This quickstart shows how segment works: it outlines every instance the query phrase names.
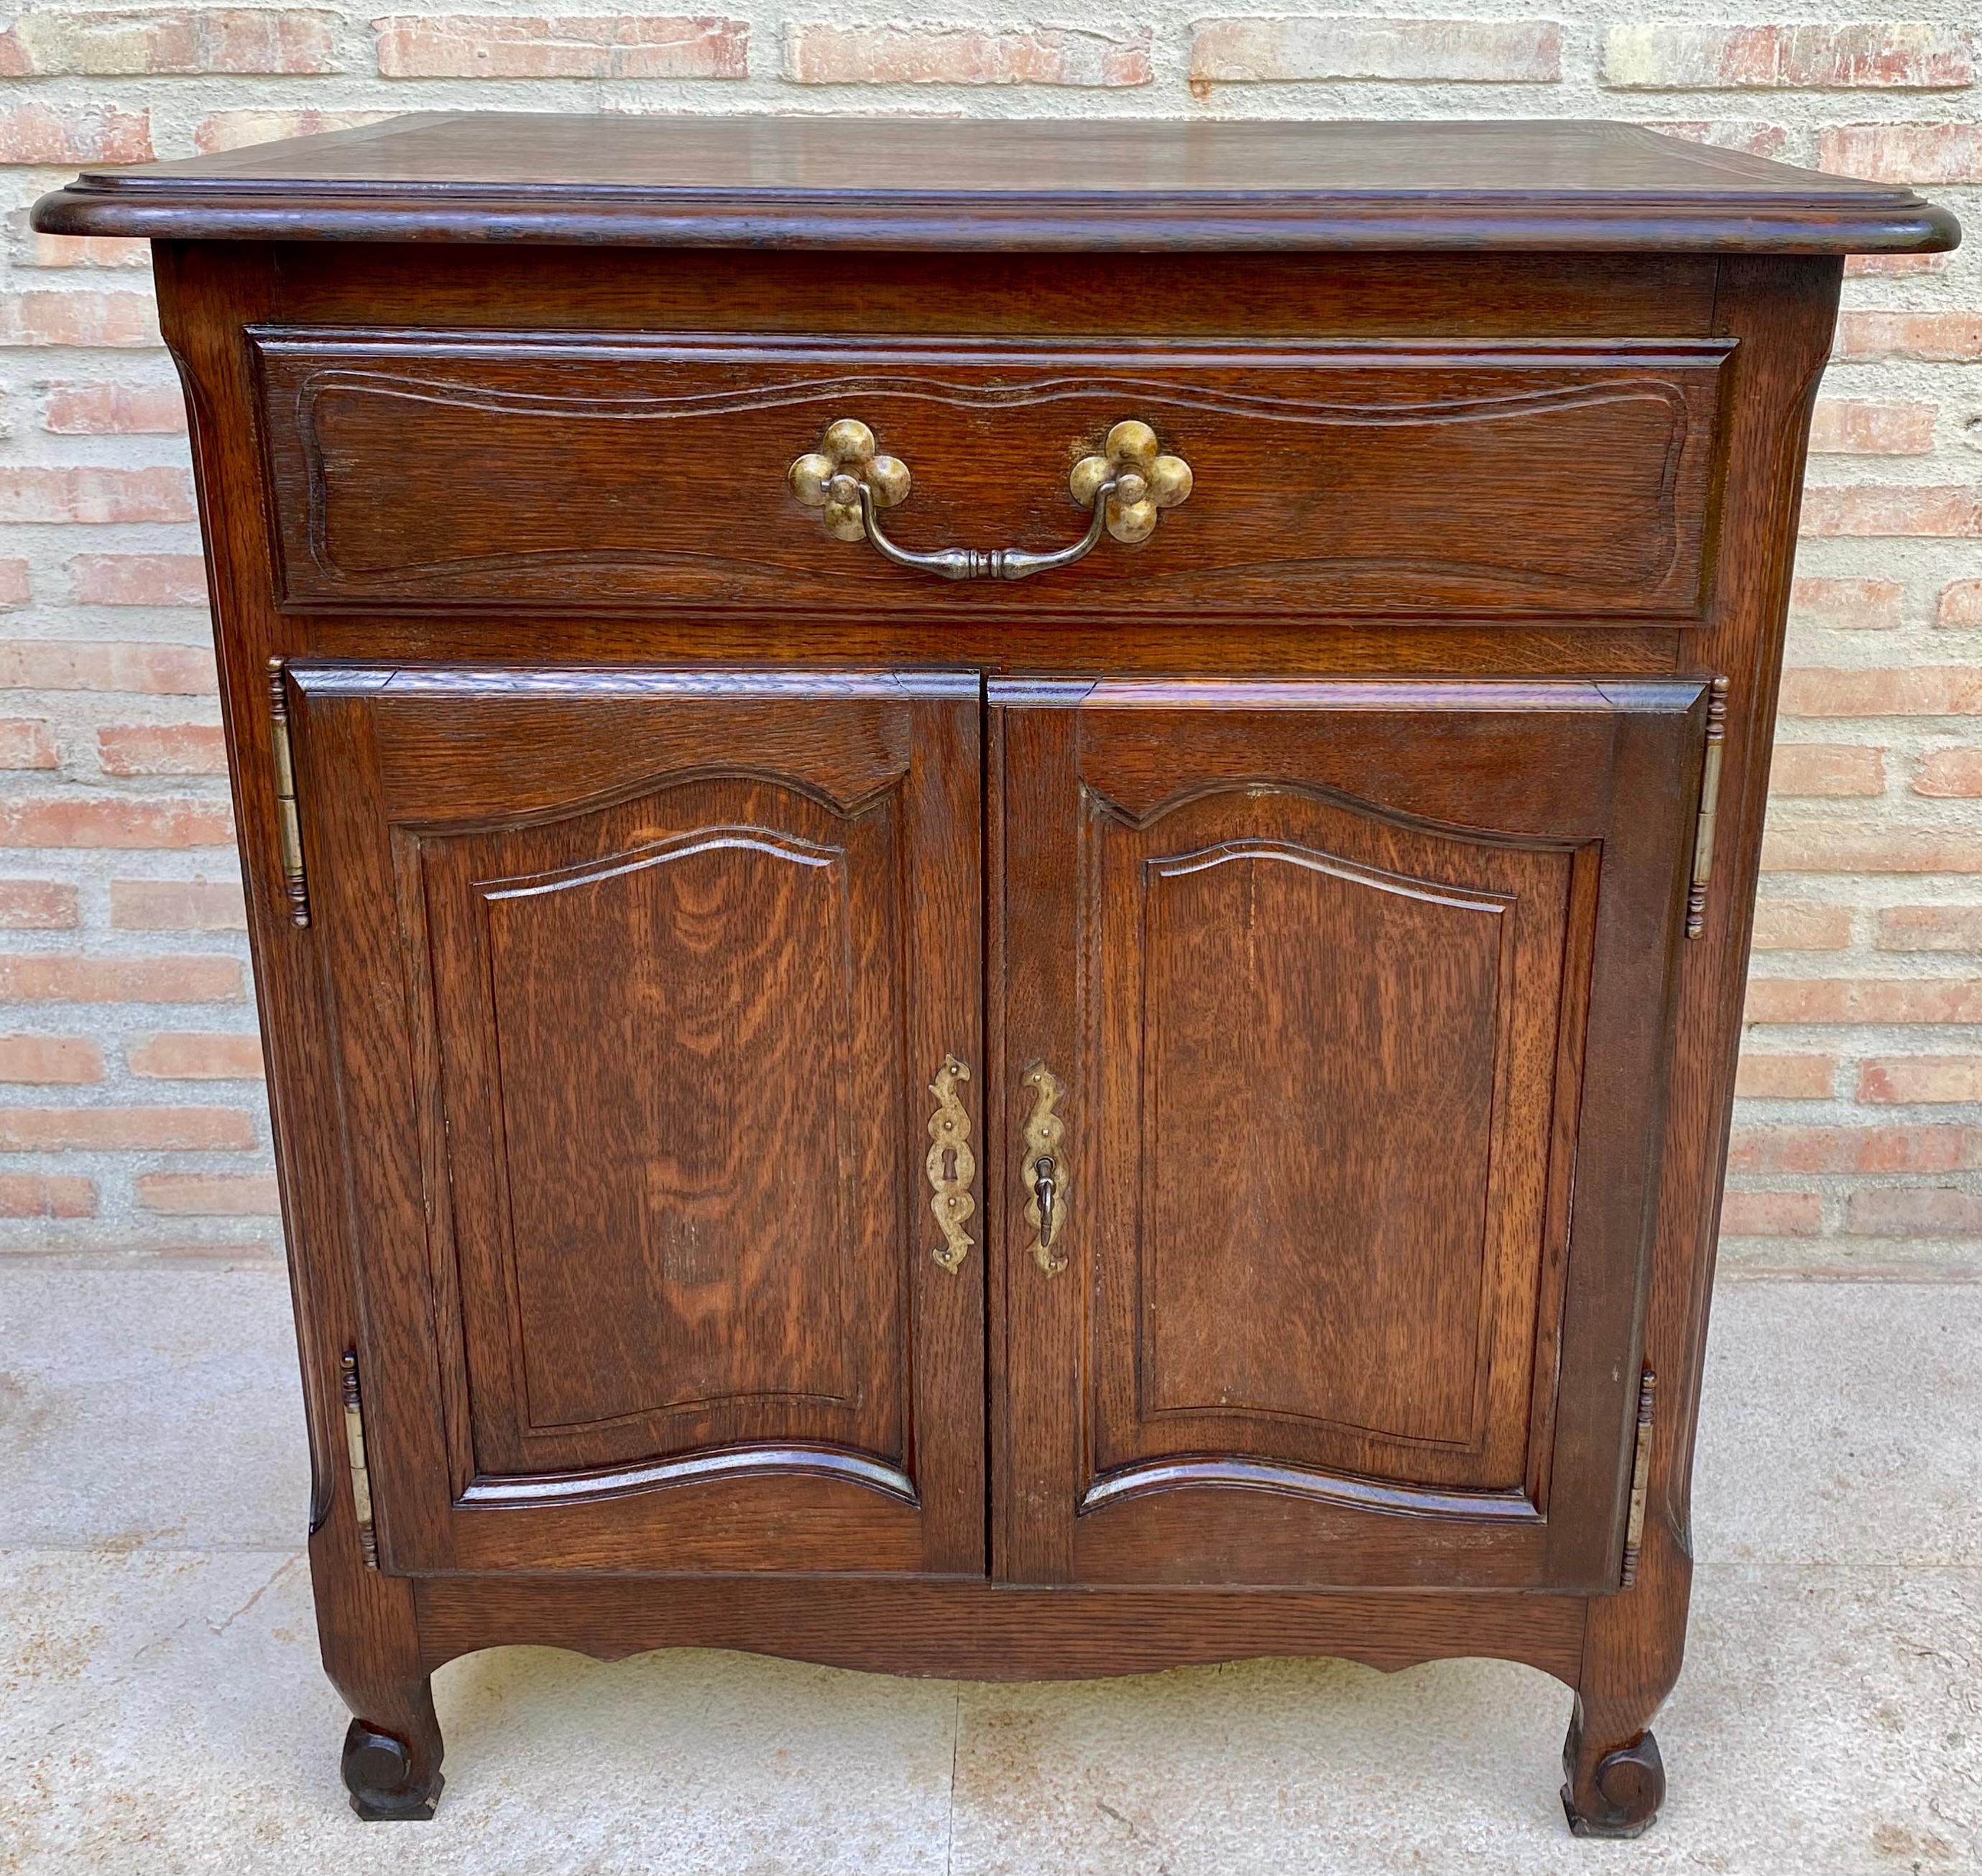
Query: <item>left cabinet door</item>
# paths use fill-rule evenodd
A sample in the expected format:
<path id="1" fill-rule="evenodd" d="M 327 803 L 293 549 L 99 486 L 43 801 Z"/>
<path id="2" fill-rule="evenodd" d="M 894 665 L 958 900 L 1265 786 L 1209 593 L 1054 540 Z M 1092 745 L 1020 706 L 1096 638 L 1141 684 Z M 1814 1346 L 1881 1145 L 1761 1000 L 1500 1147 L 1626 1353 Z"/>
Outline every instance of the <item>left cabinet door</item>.
<path id="1" fill-rule="evenodd" d="M 312 931 L 322 958 L 348 1165 L 344 1218 L 364 1310 L 359 1357 L 381 1564 L 389 1571 L 984 1571 L 983 1234 L 970 1173 L 980 1095 L 979 685 L 976 674 L 746 673 L 291 665 L 286 682 Z"/>

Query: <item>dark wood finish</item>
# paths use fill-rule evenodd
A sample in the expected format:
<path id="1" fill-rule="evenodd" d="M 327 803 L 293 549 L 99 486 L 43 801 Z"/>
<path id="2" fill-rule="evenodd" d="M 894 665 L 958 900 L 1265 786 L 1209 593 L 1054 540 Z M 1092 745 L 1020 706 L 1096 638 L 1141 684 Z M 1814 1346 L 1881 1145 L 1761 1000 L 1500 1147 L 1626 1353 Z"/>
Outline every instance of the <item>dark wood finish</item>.
<path id="1" fill-rule="evenodd" d="M 781 483 L 786 465 L 843 415 L 860 418 L 916 476 L 891 531 L 914 545 L 1056 545 L 1084 524 L 1066 473 L 1125 415 L 1143 418 L 1194 467 L 1200 492 L 1146 542 L 1097 551 L 1084 577 L 1085 600 L 1249 618 L 1276 612 L 1423 615 L 1456 605 L 1512 616 L 1698 616 L 1723 343 L 1496 342 L 1476 350 L 1410 340 L 1353 348 L 1183 348 L 1123 342 L 1104 349 L 932 348 L 891 341 L 761 342 L 661 337 L 551 342 L 514 334 L 325 335 L 281 327 L 255 333 L 281 548 L 280 592 L 289 607 L 675 605 L 819 607 L 854 592 L 864 608 L 917 614 L 1025 610 L 1031 588 L 941 585 L 829 536 Z M 502 461 L 500 478 L 462 478 L 462 461 Z"/>
<path id="2" fill-rule="evenodd" d="M 998 1681 L 1115 1677 L 1259 1656 L 1338 1655 L 1387 1671 L 1456 1655 L 1519 1660 L 1574 1684 L 1580 1661 L 1582 1598 L 1460 1591 L 1434 1594 L 1050 1587 L 983 1581 L 932 1583 L 899 1580 L 596 1575 L 581 1578 L 511 1576 L 493 1581 L 439 1575 L 413 1579 L 427 1668 L 496 1644 L 562 1646 L 609 1658 L 672 1645 L 719 1646 L 864 1671 Z"/>
<path id="3" fill-rule="evenodd" d="M 1648 1822 L 1663 1788 L 1650 1721 L 1680 1671 L 1690 1575 L 1690 1468 L 1799 478 L 1847 249 L 1946 246 L 1952 221 L 1907 195 L 1605 127 L 1089 126 L 1060 130 L 529 120 L 425 123 L 86 182 L 39 206 L 39 226 L 155 235 L 164 328 L 187 387 L 292 1268 L 313 1471 L 310 1547 L 325 1664 L 354 1716 L 345 1771 L 361 1815 L 426 1815 L 441 1778 L 429 1674 L 475 1647 L 728 1645 L 898 1672 L 1048 1678 L 1283 1652 L 1337 1652 L 1385 1667 L 1463 1653 L 1527 1661 L 1575 1688 L 1563 1803 L 1576 1829 L 1624 1834 Z M 1066 462 L 1153 382 L 1200 455 L 1199 488 L 1154 539 L 1006 591 L 919 582 L 792 508 L 781 474 L 857 384 L 917 478 L 897 528 L 909 545 L 1048 545 L 1067 535 Z M 954 1051 L 976 1161 L 969 1253 L 953 1278 L 929 1256 L 930 1081 Z M 1040 1269 L 1023 1218 L 1024 1073 L 1043 1061 L 1060 1076 L 1065 1269 Z M 1700 938 L 1678 937 L 1706 686 L 1728 680 L 1718 839 Z M 310 923 L 293 924 L 273 757 L 270 661 L 282 662 Z M 629 448 L 654 398 L 714 397 L 698 475 Z M 1634 1575 L 1623 1572 L 1640 1372 L 1656 1377 Z M 361 1388 L 372 1516 L 362 1528 L 339 1391 L 348 1351 Z M 1503 391 L 1528 410 L 1426 425 L 1412 385 L 1439 408 Z M 308 432 L 298 400 L 326 372 L 343 405 Z M 437 372 L 447 396 L 382 417 Z M 1232 250 L 1180 275 L 1174 249 Z M 1062 373 L 1065 409 L 1022 388 Z"/>
<path id="4" fill-rule="evenodd" d="M 1645 1272 L 1669 998 L 1706 701 L 1699 681 L 1540 681 L 994 684 L 999 732 L 1007 1050 L 1063 1081 L 1072 1267 L 1042 1283 L 1023 1228 L 1006 1234 L 1015 1334 L 1003 1378 L 1014 1428 L 998 1572 L 1019 1581 L 1280 1582 L 1607 1589 L 1617 1583 L 1638 1371 L 1634 1327 Z M 1007 1064 L 1008 1135 L 1029 1102 Z"/>
<path id="5" fill-rule="evenodd" d="M 337 1060 L 347 1105 L 413 1071 L 399 1124 L 369 1121 L 352 1231 L 367 1330 L 360 1349 L 383 1561 L 393 1570 L 609 1568 L 982 1571 L 983 1499 L 982 1259 L 953 1273 L 934 1262 L 925 1174 L 930 1079 L 948 1054 L 979 1060 L 976 677 L 419 670 L 302 664 L 289 670 L 298 790 L 309 802 L 312 919 L 330 971 Z"/>
<path id="6" fill-rule="evenodd" d="M 509 242 L 1033 249 L 1660 249 L 1811 253 L 1934 250 L 1953 245 L 1954 218 L 1903 188 L 1812 174 L 1738 152 L 1687 144 L 1622 122 L 1410 123 L 1085 122 L 930 124 L 909 118 L 576 117 L 425 114 L 321 137 L 125 170 L 92 172 L 38 207 L 38 225 L 53 232 L 164 238 Z"/>

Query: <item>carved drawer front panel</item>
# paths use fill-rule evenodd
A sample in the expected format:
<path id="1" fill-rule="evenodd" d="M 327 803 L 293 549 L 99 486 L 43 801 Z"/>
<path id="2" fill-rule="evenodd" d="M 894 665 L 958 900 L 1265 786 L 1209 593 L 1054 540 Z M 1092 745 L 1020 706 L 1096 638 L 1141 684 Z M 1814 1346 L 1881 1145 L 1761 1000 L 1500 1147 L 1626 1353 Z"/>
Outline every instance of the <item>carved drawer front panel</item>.
<path id="1" fill-rule="evenodd" d="M 956 1256 L 929 1213 L 931 1076 L 977 1058 L 976 680 L 359 670 L 317 665 L 292 674 L 316 920 L 339 971 L 369 951 L 377 970 L 345 981 L 339 1025 L 352 1088 L 387 1079 L 417 1094 L 402 1164 L 353 1168 L 382 1188 L 355 1223 L 378 1338 L 367 1410 L 402 1424 L 374 1441 L 386 1558 L 399 1567 L 981 1568 L 981 1257 Z M 967 1080 L 947 1122 L 968 1141 Z"/>
<path id="2" fill-rule="evenodd" d="M 1008 1568 L 1086 1579 L 1596 1585 L 1614 1579 L 1637 1365 L 1632 1352 L 1653 1180 L 1647 1152 L 1663 1081 L 1666 998 L 1705 711 L 1700 684 L 1486 681 L 993 686 L 1004 713 L 1002 816 L 1009 872 L 1007 1052 L 1013 1071 L 1038 1059 L 1060 1079 L 1061 1276 L 1048 1277 L 1012 1242 L 1013 1449 L 1042 1474 L 1013 1481 Z"/>
<path id="3" fill-rule="evenodd" d="M 813 341 L 255 330 L 278 535 L 279 598 L 292 608 L 551 606 L 575 611 L 662 605 L 833 608 L 855 592 L 867 610 L 909 613 L 963 605 L 1084 610 L 1113 601 L 1239 617 L 1288 612 L 1692 619 L 1701 613 L 1723 341 L 1400 342 L 1350 347 L 1123 344 L 1094 350 L 972 347 L 837 338 Z M 883 559 L 848 500 L 827 501 L 821 442 L 851 418 L 893 465 L 876 491 L 898 547 L 1050 552 L 1081 536 L 1093 496 L 1075 465 L 1103 453 L 1125 420 L 1144 426 L 1176 471 L 1139 528 L 1111 511 L 1109 535 L 1078 563 L 970 591 Z M 787 474 L 811 452 L 821 475 Z"/>

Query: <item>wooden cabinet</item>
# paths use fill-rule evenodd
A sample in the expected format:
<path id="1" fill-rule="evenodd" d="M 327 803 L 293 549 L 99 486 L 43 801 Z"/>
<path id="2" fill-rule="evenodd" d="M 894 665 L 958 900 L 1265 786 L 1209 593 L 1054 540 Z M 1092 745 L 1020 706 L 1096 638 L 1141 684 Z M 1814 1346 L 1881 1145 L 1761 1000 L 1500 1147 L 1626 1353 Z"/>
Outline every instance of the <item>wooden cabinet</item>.
<path id="1" fill-rule="evenodd" d="M 187 385 L 291 1251 L 314 1472 L 310 1545 L 326 1668 L 353 1711 L 342 1771 L 361 1816 L 429 1817 L 442 1785 L 432 1671 L 482 1646 L 732 1646 L 891 1671 L 1017 1678 L 1119 1673 L 1270 1652 L 1527 1661 L 1576 1689 L 1563 1797 L 1578 1831 L 1633 1834 L 1664 1788 L 1649 1721 L 1680 1671 L 1689 1584 L 1690 1454 L 1799 475 L 1845 252 L 1947 247 L 1952 220 L 1909 194 L 1607 126 L 1089 123 L 1022 142 L 956 123 L 435 118 L 85 178 L 37 206 L 38 228 L 154 239 L 165 328 Z"/>

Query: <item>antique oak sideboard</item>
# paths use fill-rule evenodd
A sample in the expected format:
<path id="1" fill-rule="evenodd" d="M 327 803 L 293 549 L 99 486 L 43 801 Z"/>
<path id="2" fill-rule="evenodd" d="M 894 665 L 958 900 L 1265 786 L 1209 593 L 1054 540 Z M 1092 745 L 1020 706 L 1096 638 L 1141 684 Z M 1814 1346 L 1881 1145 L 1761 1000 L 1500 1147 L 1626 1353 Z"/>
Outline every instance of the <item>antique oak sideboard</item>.
<path id="1" fill-rule="evenodd" d="M 485 1645 L 729 1646 L 896 1672 L 1006 1678 L 1099 1675 L 1263 1654 L 1516 1658 L 1574 1688 L 1563 1801 L 1579 1832 L 1642 1830 L 1664 1785 L 1650 1721 L 1680 1669 L 1689 1588 L 1688 1475 L 1804 436 L 1848 252 L 1948 248 L 1954 222 L 1904 189 L 1815 175 L 1611 124 L 1073 124 L 433 116 L 78 180 L 35 210 L 42 230 L 148 238 L 191 415 L 315 1468 L 309 1540 L 325 1666 L 353 1712 L 342 1770 L 361 1816 L 429 1817 L 442 1784 L 432 1670 Z"/>

